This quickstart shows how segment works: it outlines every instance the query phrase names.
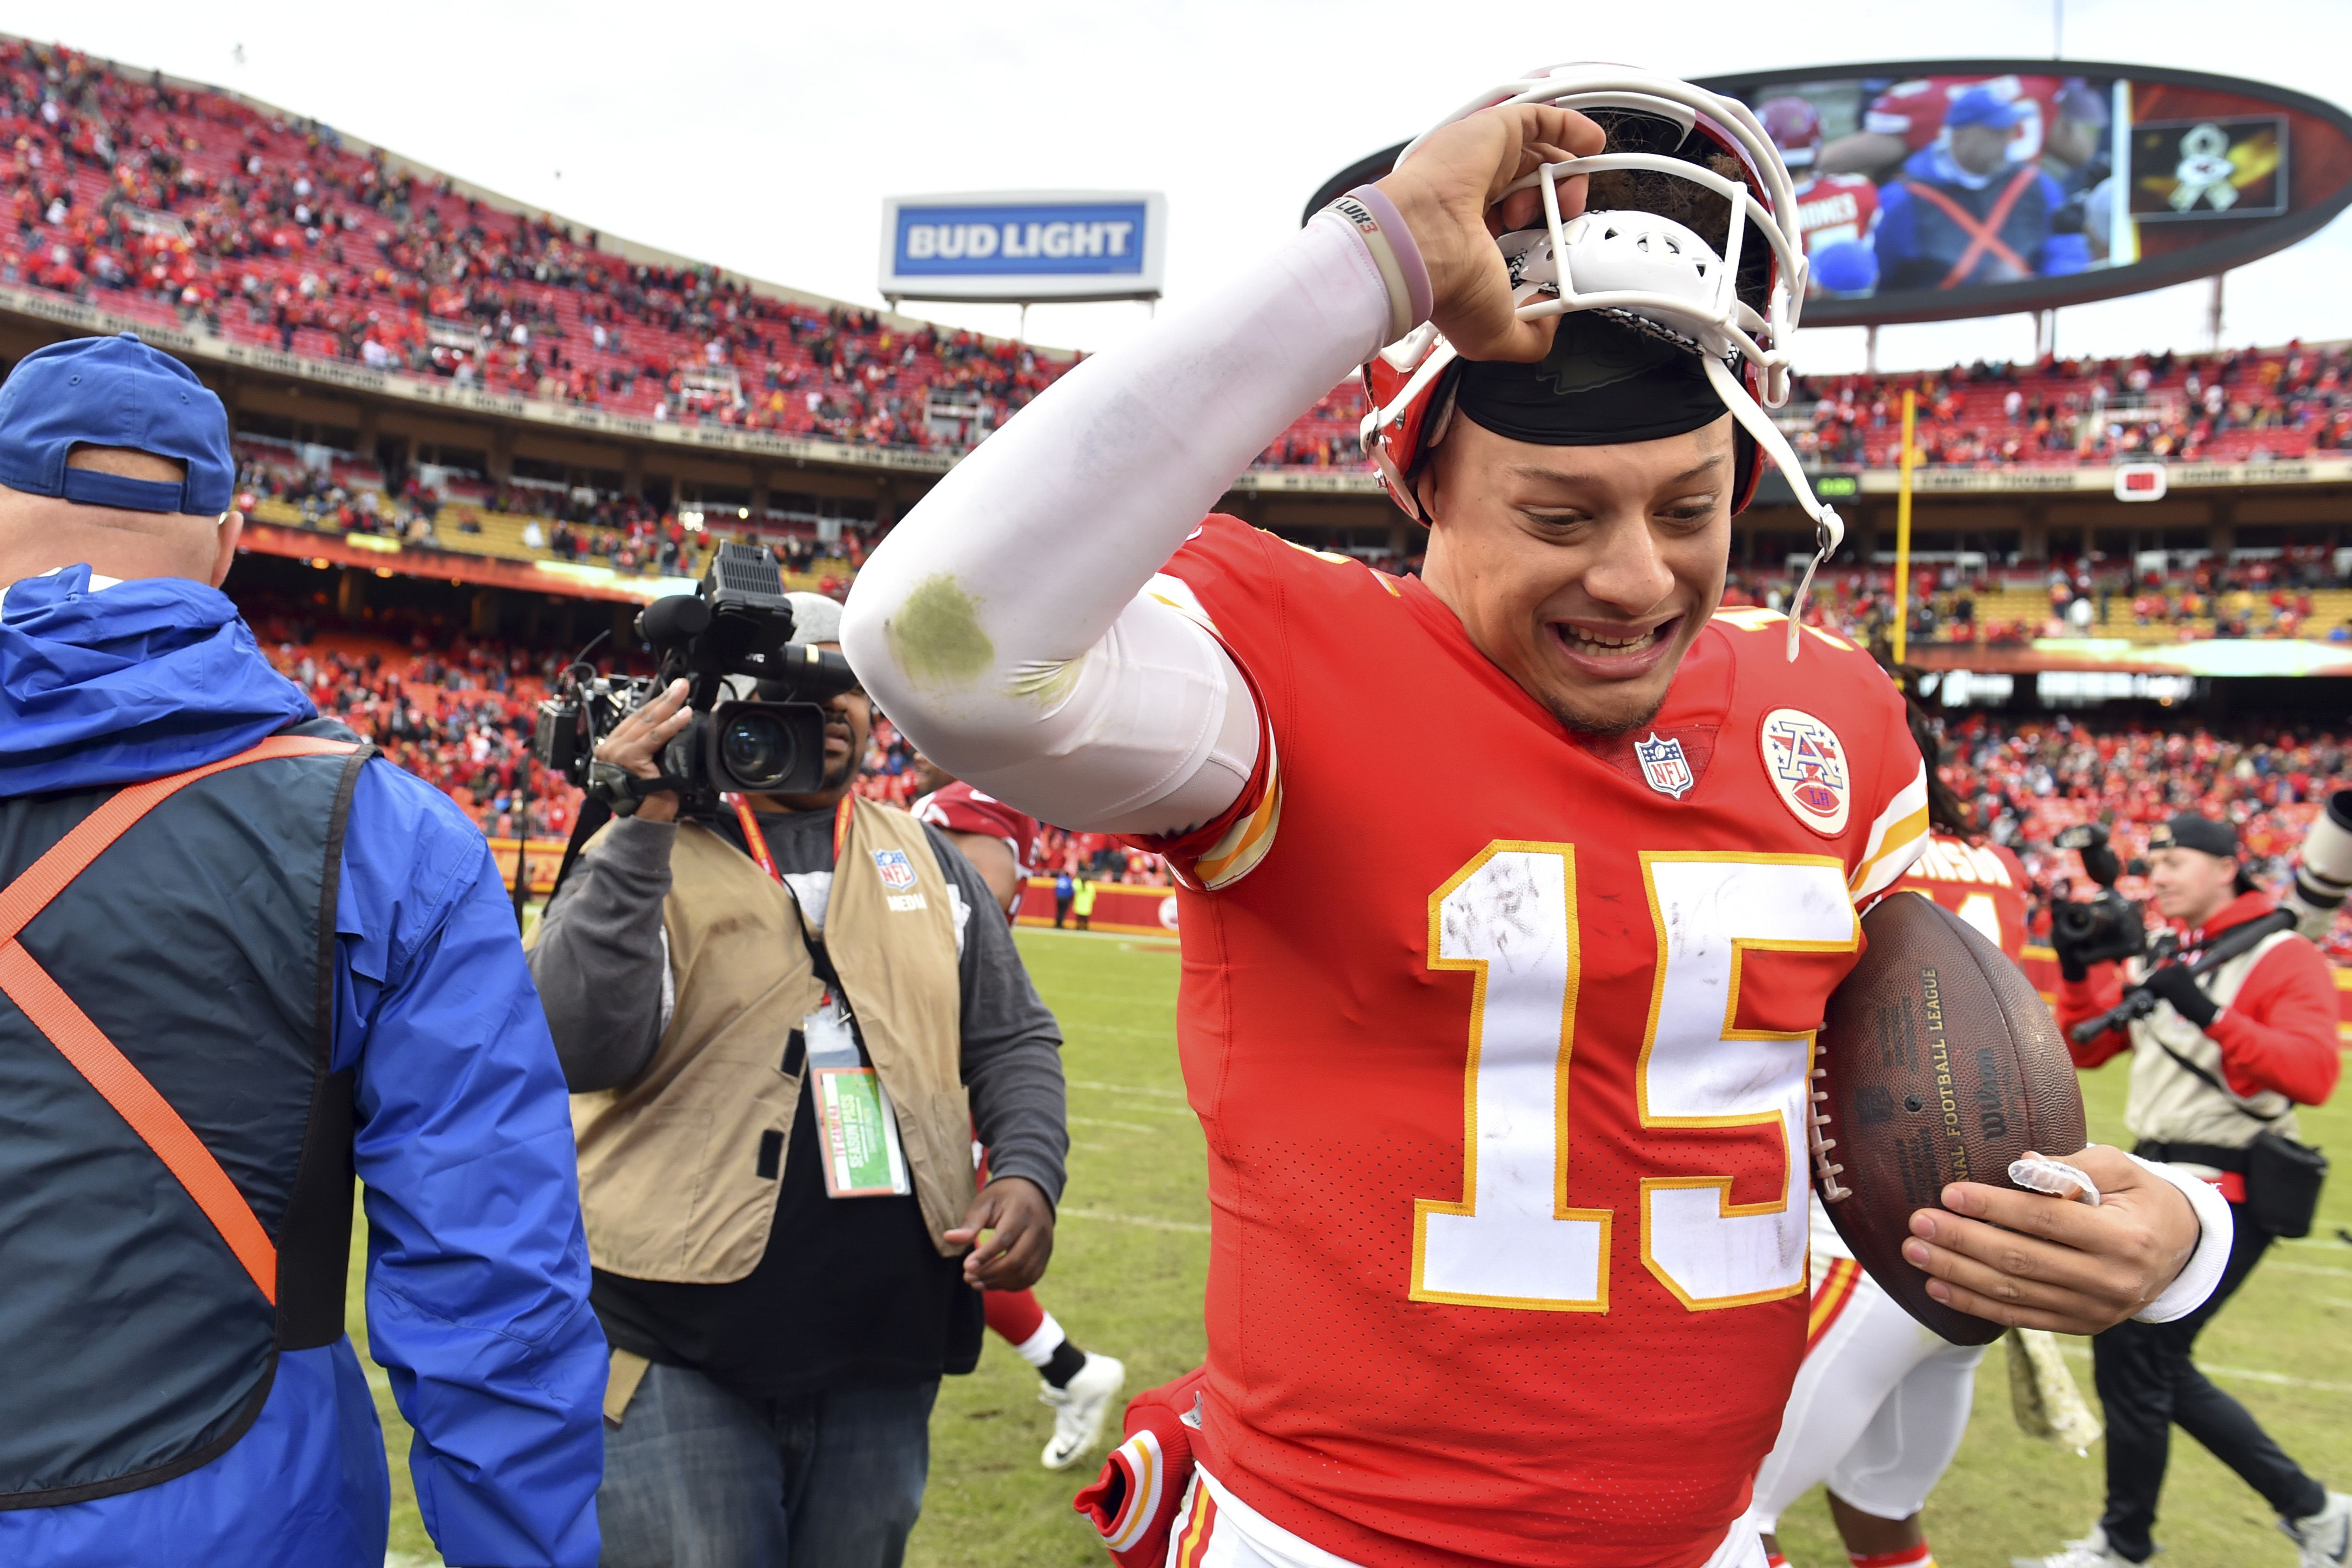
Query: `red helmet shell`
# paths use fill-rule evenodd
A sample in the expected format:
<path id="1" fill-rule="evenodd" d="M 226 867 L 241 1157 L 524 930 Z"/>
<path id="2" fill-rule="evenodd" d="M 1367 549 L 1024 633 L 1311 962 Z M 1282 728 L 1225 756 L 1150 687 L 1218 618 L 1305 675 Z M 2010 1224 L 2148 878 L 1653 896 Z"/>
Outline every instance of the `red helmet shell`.
<path id="1" fill-rule="evenodd" d="M 1816 159 L 1823 136 L 1820 116 L 1813 105 L 1803 98 L 1788 94 L 1765 100 L 1757 110 L 1759 121 L 1790 168 L 1810 167 Z"/>

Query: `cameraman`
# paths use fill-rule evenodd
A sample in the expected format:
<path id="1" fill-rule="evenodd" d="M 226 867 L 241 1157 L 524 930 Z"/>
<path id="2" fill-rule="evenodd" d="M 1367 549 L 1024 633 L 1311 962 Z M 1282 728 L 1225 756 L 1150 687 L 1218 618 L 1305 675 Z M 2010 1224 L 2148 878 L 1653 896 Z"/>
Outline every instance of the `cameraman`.
<path id="1" fill-rule="evenodd" d="M 598 1500 L 607 1568 L 689 1563 L 719 1568 L 888 1568 L 899 1563 L 921 1501 L 937 1380 L 975 1365 L 986 1289 L 1024 1289 L 1044 1272 L 1066 1151 L 1058 1036 L 977 872 L 937 831 L 850 790 L 869 738 L 869 699 L 855 688 L 828 700 L 822 787 L 812 795 L 758 798 L 679 821 L 677 794 L 657 792 L 594 837 L 552 900 L 530 955 L 571 1088 L 596 1310 L 614 1349 L 606 1402 L 606 1469 Z M 595 754 L 645 778 L 690 715 L 681 680 L 614 727 Z M 818 595 L 791 594 L 797 642 L 836 647 L 839 606 Z M 860 1125 L 885 1128 L 880 1152 L 852 1167 Z M 992 1180 L 974 1195 L 973 1137 L 990 1147 Z"/>
<path id="2" fill-rule="evenodd" d="M 2145 1562 L 2175 1421 L 2265 1497 L 2310 1563 L 2344 1563 L 2352 1497 L 2328 1491 L 2282 1452 L 2239 1402 L 2212 1384 L 2189 1360 L 2196 1335 L 2247 1277 L 2273 1238 L 2248 1201 L 2249 1147 L 2264 1132 L 2295 1137 L 2294 1104 L 2322 1104 L 2334 1089 L 2339 1068 L 2336 993 L 2330 966 L 2316 946 L 2294 931 L 2277 931 L 2200 979 L 2188 967 L 2221 933 L 2274 908 L 2239 867 L 2237 834 L 2228 823 L 2183 814 L 2151 833 L 2148 879 L 2157 910 L 2182 928 L 2178 962 L 2153 966 L 2143 957 L 2091 968 L 2062 923 L 2052 933 L 2063 976 L 2056 1015 L 2079 1068 L 2095 1068 L 2130 1048 L 2133 1063 L 2126 1117 L 2143 1157 L 2182 1164 L 2219 1184 L 2237 1221 L 2230 1263 L 2210 1300 L 2189 1316 L 2163 1324 L 2126 1321 L 2094 1339 L 2096 1385 L 2107 1414 L 2107 1502 L 2098 1532 L 2081 1546 L 2086 1563 Z M 2128 984 L 2162 999 L 2146 1017 L 2074 1044 L 2070 1031 L 2116 1005 Z"/>

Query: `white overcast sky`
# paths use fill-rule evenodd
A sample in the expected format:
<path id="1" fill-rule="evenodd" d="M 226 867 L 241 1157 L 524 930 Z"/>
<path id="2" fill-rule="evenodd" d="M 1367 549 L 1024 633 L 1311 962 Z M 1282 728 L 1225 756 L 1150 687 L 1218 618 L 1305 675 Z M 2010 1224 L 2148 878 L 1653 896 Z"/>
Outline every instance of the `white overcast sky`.
<path id="1" fill-rule="evenodd" d="M 114 0 L 88 6 L 0 0 L 0 29 L 236 89 L 582 223 L 792 286 L 875 304 L 880 200 L 888 194 L 1054 187 L 1159 188 L 1171 201 L 1167 308 L 1198 297 L 1293 230 L 1307 196 L 1347 163 L 1416 132 L 1487 84 L 1543 60 L 1612 58 L 1686 76 L 1850 60 L 2049 55 L 2055 0 L 1639 0 L 1621 5 L 1494 4 L 1485 0 L 1207 0 L 1181 4 L 1012 0 L 688 5 L 429 0 L 343 5 L 316 0 Z M 2063 47 L 2072 58 L 2176 66 L 2276 81 L 2339 103 L 2352 103 L 2352 3 L 2342 0 L 2064 0 Z M 2352 336 L 2352 214 L 2297 248 L 2231 274 L 2224 338 L 2234 343 Z M 2061 353 L 2203 345 L 2207 288 L 2200 285 L 2061 312 Z M 2030 354 L 2029 319 L 1884 329 L 1882 367 Z M 1038 342 L 1099 349 L 1143 324 L 1141 305 L 1108 304 L 1036 309 L 1029 333 Z M 1859 330 L 1812 332 L 1807 368 L 1859 368 Z M 933 307 L 925 313 L 998 332 L 1013 330 L 1012 307 Z"/>

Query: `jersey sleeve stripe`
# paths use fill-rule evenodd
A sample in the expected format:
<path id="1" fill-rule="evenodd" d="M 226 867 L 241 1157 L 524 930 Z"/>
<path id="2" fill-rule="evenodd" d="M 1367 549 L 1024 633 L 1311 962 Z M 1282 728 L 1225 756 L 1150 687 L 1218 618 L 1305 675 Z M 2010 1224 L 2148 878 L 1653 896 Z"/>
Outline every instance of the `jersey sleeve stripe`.
<path id="1" fill-rule="evenodd" d="M 1165 1479 L 1163 1458 L 1157 1435 L 1146 1430 L 1129 1439 L 1115 1454 L 1112 1459 L 1129 1473 L 1126 1506 L 1102 1534 L 1105 1549 L 1117 1553 L 1139 1544 L 1159 1510 Z"/>
<path id="2" fill-rule="evenodd" d="M 1929 833 L 1927 774 L 1923 762 L 1910 783 L 1895 795 L 1873 824 L 1861 861 L 1850 878 L 1850 887 L 1856 900 L 1870 897 L 1892 885 L 1926 847 Z"/>
<path id="3" fill-rule="evenodd" d="M 1277 752 L 1269 757 L 1265 785 L 1259 804 L 1252 811 L 1234 821 L 1219 839 L 1193 861 L 1192 876 L 1204 888 L 1212 891 L 1233 884 L 1255 868 L 1272 847 L 1279 823 L 1282 797 L 1282 782 Z M 1275 744 L 1270 726 L 1262 731 L 1269 749 Z"/>

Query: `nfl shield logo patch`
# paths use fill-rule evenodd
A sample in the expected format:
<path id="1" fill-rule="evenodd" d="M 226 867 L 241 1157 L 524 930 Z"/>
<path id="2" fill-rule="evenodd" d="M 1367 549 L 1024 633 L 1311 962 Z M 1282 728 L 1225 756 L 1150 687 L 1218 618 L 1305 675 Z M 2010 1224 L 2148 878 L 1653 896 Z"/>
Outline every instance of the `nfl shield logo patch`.
<path id="1" fill-rule="evenodd" d="M 1760 733 L 1762 762 L 1776 792 L 1798 820 L 1823 837 L 1837 837 L 1847 826 L 1851 794 L 1850 771 L 1841 741 L 1824 721 L 1794 709 L 1779 709 L 1766 715 Z"/>
<path id="2" fill-rule="evenodd" d="M 873 851 L 873 858 L 882 884 L 890 893 L 906 893 L 914 889 L 917 882 L 916 874 L 905 852 L 896 849 L 878 849 Z"/>
<path id="3" fill-rule="evenodd" d="M 1645 782 L 1654 790 L 1678 799 L 1694 785 L 1695 780 L 1679 741 L 1672 738 L 1661 739 L 1654 731 L 1648 739 L 1635 743 L 1635 750 Z"/>

